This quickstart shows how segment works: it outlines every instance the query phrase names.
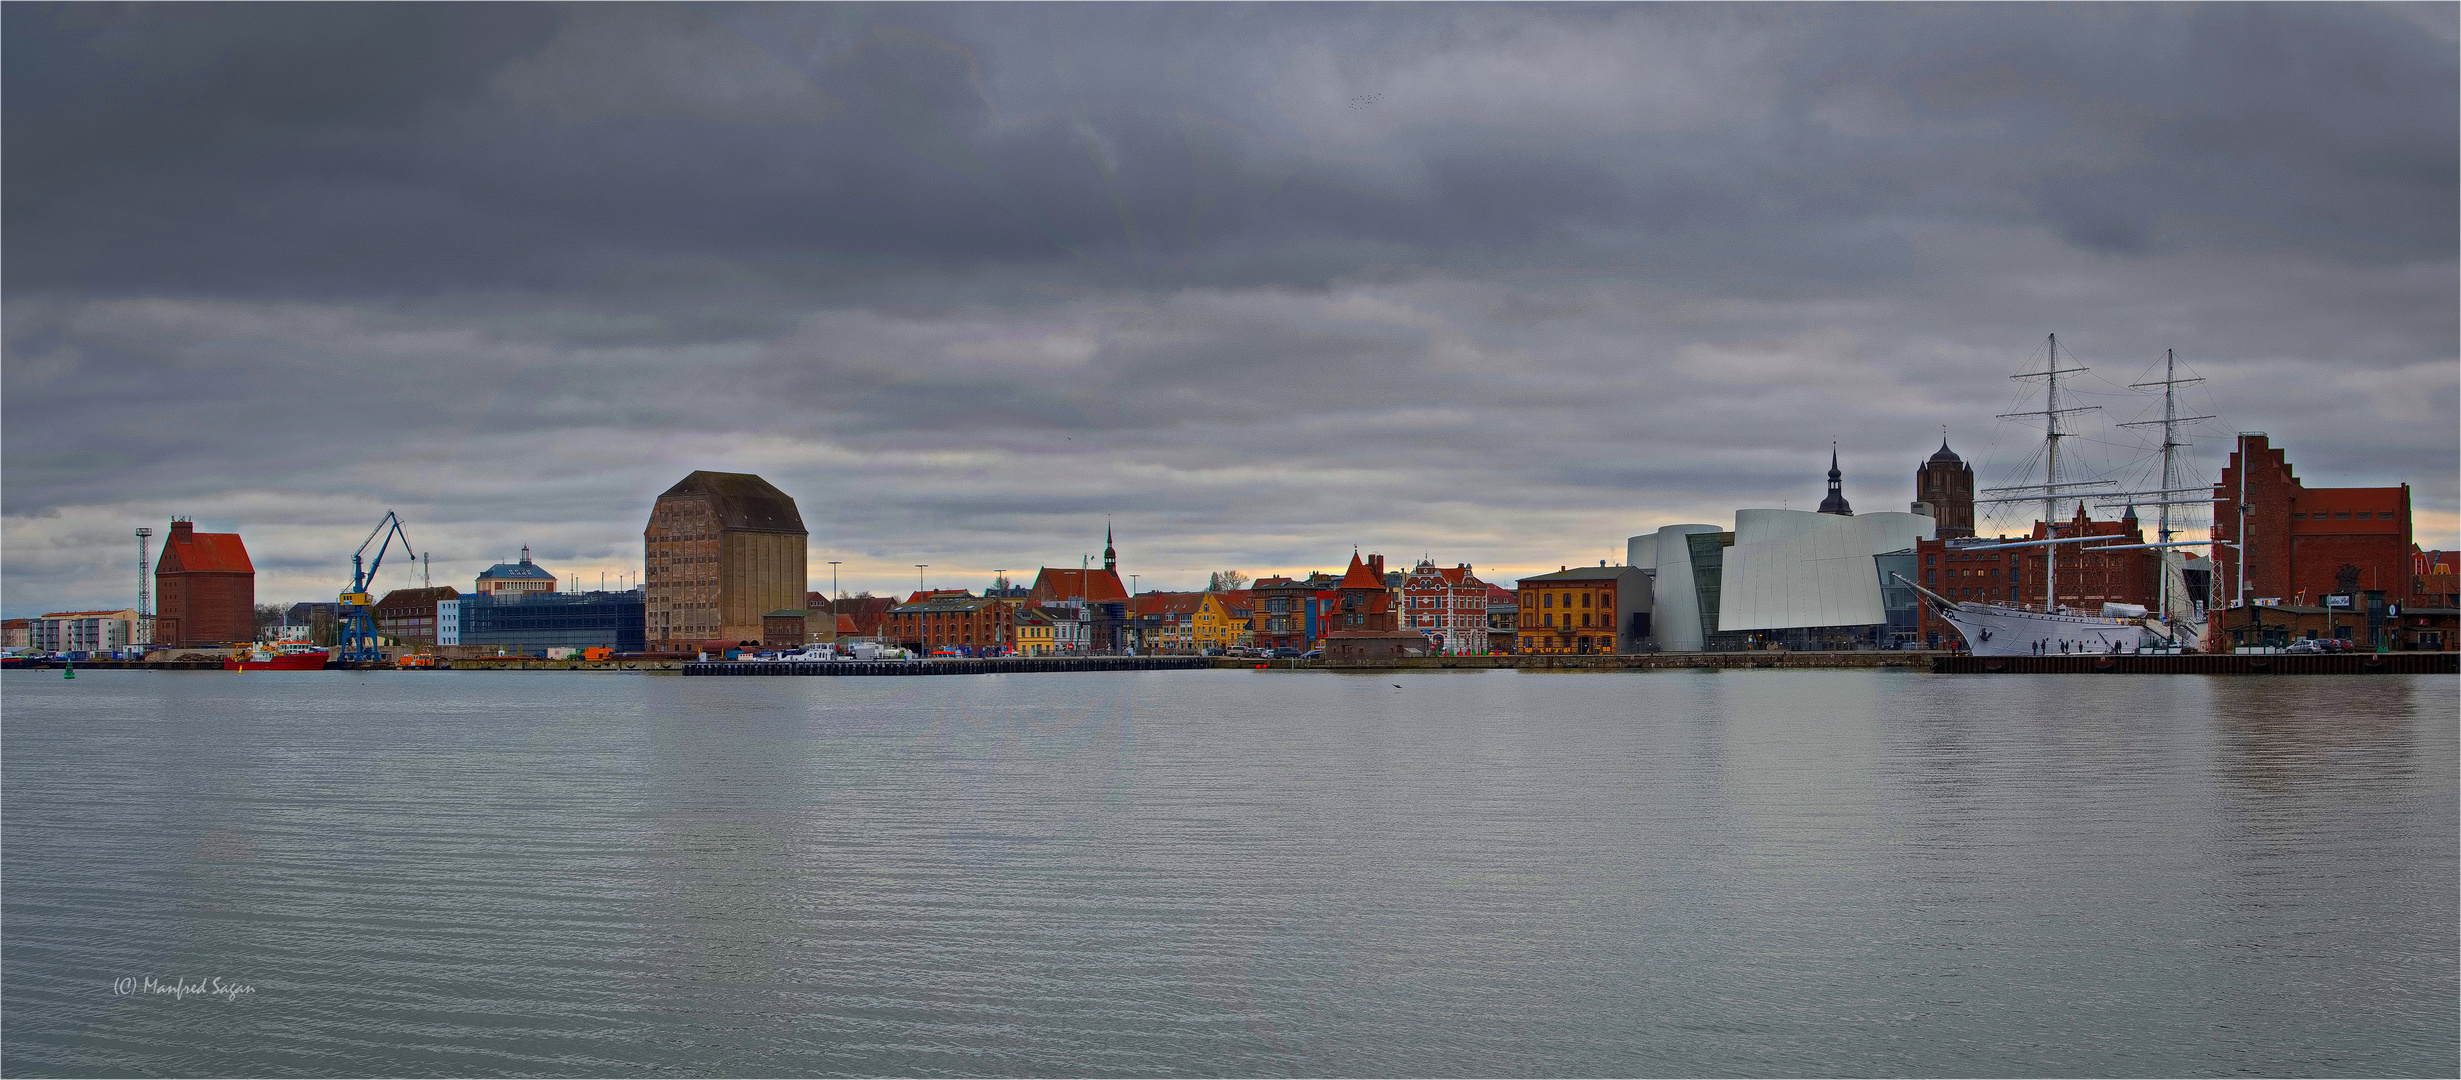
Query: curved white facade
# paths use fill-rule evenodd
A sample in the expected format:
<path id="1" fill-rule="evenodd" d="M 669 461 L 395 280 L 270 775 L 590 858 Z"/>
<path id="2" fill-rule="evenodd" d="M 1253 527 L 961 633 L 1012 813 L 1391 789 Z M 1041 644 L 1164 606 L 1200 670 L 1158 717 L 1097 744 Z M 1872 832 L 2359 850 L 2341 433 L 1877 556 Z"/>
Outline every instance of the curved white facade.
<path id="1" fill-rule="evenodd" d="M 1628 538 L 1626 565 L 1646 570 L 1655 570 L 1657 566 L 1657 533 L 1649 533 Z"/>
<path id="2" fill-rule="evenodd" d="M 1662 649 L 1670 651 L 1699 651 L 1703 647 L 1704 634 L 1696 582 L 1685 536 L 1694 534 L 1724 532 L 1717 525 L 1685 524 L 1661 527 L 1657 532 L 1628 540 L 1628 552 L 1642 550 L 1638 545 L 1647 540 L 1646 552 L 1656 567 L 1652 591 L 1651 635 Z M 1636 560 L 1631 565 L 1647 567 Z"/>
<path id="3" fill-rule="evenodd" d="M 1874 556 L 1905 550 L 1934 535 L 1935 519 L 1912 513 L 1889 512 L 1849 516 L 1802 511 L 1753 509 L 1737 511 L 1734 544 L 1723 551 L 1716 626 L 1705 626 L 1687 535 L 1724 532 L 1718 526 L 1699 524 L 1671 525 L 1627 540 L 1628 565 L 1654 570 L 1652 637 L 1666 651 L 1701 651 L 1708 632 L 1875 625 L 1888 621 Z"/>
<path id="4" fill-rule="evenodd" d="M 1934 519 L 1903 512 L 1847 516 L 1783 510 L 1745 510 L 1737 513 L 1736 543 L 1725 554 L 1717 628 L 1722 631 L 1872 625 L 1887 622 L 1873 555 L 1904 550 L 1933 535 Z"/>

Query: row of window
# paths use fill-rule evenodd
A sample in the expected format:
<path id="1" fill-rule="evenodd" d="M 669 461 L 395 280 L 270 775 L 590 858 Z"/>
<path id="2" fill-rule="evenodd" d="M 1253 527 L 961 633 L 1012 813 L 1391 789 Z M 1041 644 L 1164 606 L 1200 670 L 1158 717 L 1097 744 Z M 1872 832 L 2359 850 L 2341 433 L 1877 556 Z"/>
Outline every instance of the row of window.
<path id="1" fill-rule="evenodd" d="M 2353 512 L 2344 510 L 2330 513 L 2331 519 L 2344 520 L 2353 518 Z M 2369 520 L 2379 516 L 2373 512 L 2359 511 L 2355 513 L 2355 518 L 2361 520 Z M 2291 521 L 2310 520 L 2311 515 L 2304 512 L 2295 512 L 2290 515 Z M 2319 511 L 2312 514 L 2313 520 L 2327 520 L 2327 513 Z M 2387 511 L 2380 515 L 2382 519 L 2393 520 L 2396 516 L 2394 512 Z"/>
<path id="2" fill-rule="evenodd" d="M 1533 615 L 1524 612 L 1523 628 L 1543 627 L 1556 627 L 1555 615 L 1551 613 Z M 1593 615 L 1589 613 L 1581 613 L 1579 626 L 1586 628 L 1593 627 Z M 1572 614 L 1565 612 L 1561 628 L 1572 628 Z M 1596 625 L 1601 627 L 1611 625 L 1608 616 L 1601 614 L 1595 617 L 1600 620 Z"/>
<path id="3" fill-rule="evenodd" d="M 1582 652 L 1602 652 L 1611 650 L 1615 643 L 1613 637 L 1596 637 L 1590 636 L 1568 637 L 1560 635 L 1521 635 L 1519 650 L 1526 653 L 1540 653 L 1569 651 Z"/>
<path id="4" fill-rule="evenodd" d="M 1583 608 L 1611 606 L 1611 594 L 1596 594 L 1584 592 L 1577 594 L 1563 594 L 1563 607 L 1573 607 L 1572 595 L 1578 595 Z M 1551 608 L 1556 606 L 1557 593 L 1524 593 L 1522 606 L 1530 608 Z"/>

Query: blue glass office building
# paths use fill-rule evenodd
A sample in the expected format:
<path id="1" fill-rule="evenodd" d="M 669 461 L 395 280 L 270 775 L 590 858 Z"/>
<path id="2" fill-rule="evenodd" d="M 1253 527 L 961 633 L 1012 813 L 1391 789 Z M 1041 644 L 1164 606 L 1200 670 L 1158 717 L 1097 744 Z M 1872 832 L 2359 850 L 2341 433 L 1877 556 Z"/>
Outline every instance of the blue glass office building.
<path id="1" fill-rule="evenodd" d="M 644 648 L 645 605 L 642 591 L 550 593 L 507 593 L 492 595 L 467 595 L 439 604 L 439 643 L 506 648 L 517 653 L 537 653 L 549 648 L 609 647 L 619 651 L 640 651 Z M 442 624 L 449 621 L 455 625 L 449 633 Z"/>

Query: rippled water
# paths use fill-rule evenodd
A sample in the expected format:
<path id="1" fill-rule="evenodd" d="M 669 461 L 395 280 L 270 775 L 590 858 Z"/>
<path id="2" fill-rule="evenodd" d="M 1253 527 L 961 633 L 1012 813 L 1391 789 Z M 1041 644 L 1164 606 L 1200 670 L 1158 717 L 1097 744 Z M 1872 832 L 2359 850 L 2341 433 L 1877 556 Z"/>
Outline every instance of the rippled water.
<path id="1" fill-rule="evenodd" d="M 1785 1074 L 2452 1075 L 2461 1064 L 2456 679 L 1940 676 L 1890 672 L 1341 675 L 1233 671 L 883 679 L 727 679 L 556 673 L 89 673 L 7 672 L 0 701 L 0 1068 L 11 1074 Z M 151 977 L 253 986 L 234 998 L 114 992 L 115 979 Z"/>

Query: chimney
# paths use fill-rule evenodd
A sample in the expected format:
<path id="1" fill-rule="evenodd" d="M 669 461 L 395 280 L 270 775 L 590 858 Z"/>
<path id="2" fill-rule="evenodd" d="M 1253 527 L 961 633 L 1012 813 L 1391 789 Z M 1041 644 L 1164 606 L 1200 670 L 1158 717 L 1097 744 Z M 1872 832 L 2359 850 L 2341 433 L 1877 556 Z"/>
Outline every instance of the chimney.
<path id="1" fill-rule="evenodd" d="M 170 521 L 168 543 L 187 543 L 192 541 L 193 525 L 192 520 L 184 517 L 175 517 Z"/>
<path id="2" fill-rule="evenodd" d="M 1385 573 L 1383 557 L 1379 554 L 1369 554 L 1368 559 L 1368 567 L 1372 573 L 1381 578 Z"/>

